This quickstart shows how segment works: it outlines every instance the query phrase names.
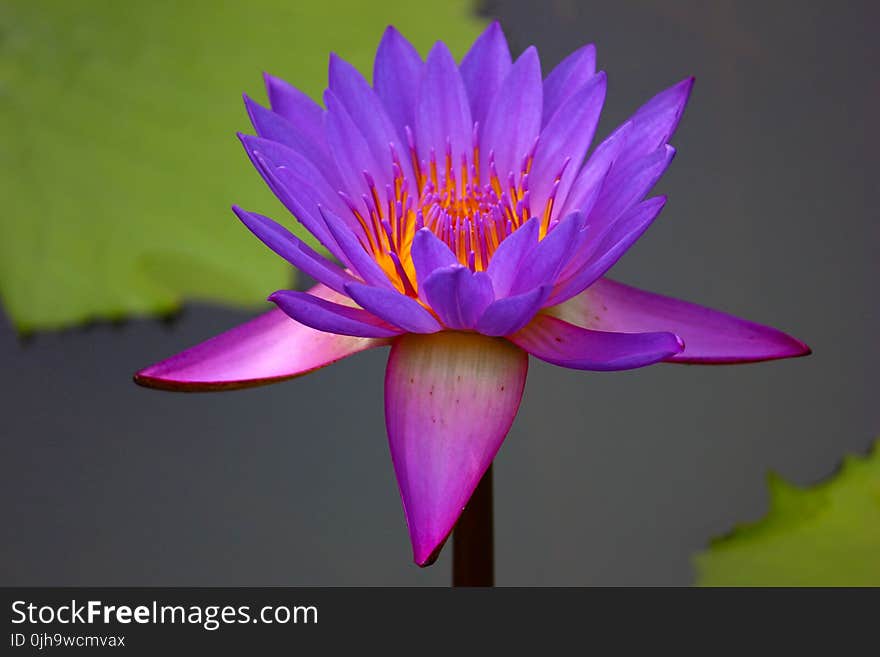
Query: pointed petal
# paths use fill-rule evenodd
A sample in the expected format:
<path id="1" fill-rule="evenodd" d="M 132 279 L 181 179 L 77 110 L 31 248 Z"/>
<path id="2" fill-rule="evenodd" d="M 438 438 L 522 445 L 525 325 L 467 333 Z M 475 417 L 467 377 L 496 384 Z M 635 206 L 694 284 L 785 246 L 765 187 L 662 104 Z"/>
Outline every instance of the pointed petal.
<path id="1" fill-rule="evenodd" d="M 254 235 L 276 253 L 298 269 L 337 292 L 344 294 L 344 284 L 357 281 L 352 276 L 316 252 L 285 228 L 268 217 L 246 211 L 237 206 L 233 206 L 233 211 Z"/>
<path id="2" fill-rule="evenodd" d="M 689 77 L 658 94 L 637 110 L 630 120 L 633 125 L 633 131 L 627 143 L 627 147 L 621 155 L 620 166 L 626 166 L 631 162 L 648 154 L 669 142 L 678 125 L 691 93 L 696 78 Z"/>
<path id="3" fill-rule="evenodd" d="M 516 415 L 526 379 L 528 359 L 525 353 L 501 339 L 460 332 L 445 332 L 430 336 L 407 335 L 395 340 L 388 362 L 385 383 L 386 422 L 392 458 L 412 542 L 415 563 L 421 566 L 429 565 L 434 560 L 478 483 L 495 456 Z"/>
<path id="4" fill-rule="evenodd" d="M 374 287 L 356 283 L 346 285 L 346 290 L 353 300 L 365 309 L 389 323 L 406 331 L 414 333 L 433 333 L 439 331 L 442 327 L 432 315 L 417 301 L 394 290 Z"/>
<path id="5" fill-rule="evenodd" d="M 260 137 L 266 140 L 277 142 L 295 151 L 307 160 L 322 173 L 323 177 L 331 181 L 337 180 L 335 168 L 331 159 L 329 150 L 323 137 L 317 140 L 313 136 L 311 127 L 305 129 L 293 123 L 281 115 L 263 107 L 245 95 L 244 99 L 247 111 L 254 127 Z"/>
<path id="6" fill-rule="evenodd" d="M 507 339 L 534 356 L 553 364 L 574 369 L 601 371 L 612 371 L 638 368 L 658 362 L 681 352 L 685 346 L 679 337 L 669 332 L 622 333 L 598 331 L 582 328 L 543 313 L 538 315 L 522 330 L 511 335 Z"/>
<path id="7" fill-rule="evenodd" d="M 414 127 L 415 108 L 418 91 L 424 64 L 415 48 L 394 27 L 388 26 L 378 47 L 374 64 L 373 80 L 375 89 L 397 130 L 400 139 L 405 141 L 405 126 Z"/>
<path id="8" fill-rule="evenodd" d="M 304 374 L 366 349 L 389 344 L 389 340 L 343 336 L 315 330 L 295 321 L 278 309 L 273 310 L 167 359 L 139 371 L 134 378 L 137 383 L 144 386 L 177 391 L 205 391 L 235 389 L 271 383 Z M 318 285 L 309 292 L 331 299 L 341 298 L 324 286 Z"/>
<path id="9" fill-rule="evenodd" d="M 590 220 L 610 225 L 635 204 L 642 200 L 658 181 L 668 167 L 675 155 L 675 150 L 672 146 L 666 145 L 646 156 L 622 167 L 616 163 L 606 179 L 590 214 Z"/>
<path id="10" fill-rule="evenodd" d="M 456 63 L 446 45 L 438 41 L 428 55 L 417 101 L 415 123 L 415 134 L 419 157 L 430 162 L 432 148 L 438 163 L 445 162 L 448 140 L 451 147 L 452 165 L 457 168 L 463 155 L 471 155 L 473 144 L 473 125 L 467 93 Z"/>
<path id="11" fill-rule="evenodd" d="M 310 97 L 284 80 L 264 73 L 264 79 L 272 111 L 282 116 L 316 144 L 325 146 L 322 126 L 324 110 Z"/>
<path id="12" fill-rule="evenodd" d="M 580 293 L 607 272 L 644 233 L 658 216 L 665 204 L 666 198 L 661 196 L 649 199 L 631 209 L 602 234 L 591 233 L 591 225 L 587 227 L 583 241 L 588 247 L 595 234 L 596 247 L 581 250 L 585 257 L 583 261 L 577 261 L 581 254 L 576 254 L 569 263 L 576 273 L 569 278 L 557 284 L 548 301 L 549 305 L 555 305 Z"/>
<path id="13" fill-rule="evenodd" d="M 245 135 L 239 134 L 242 143 L 253 164 L 273 193 L 308 231 L 320 241 L 333 255 L 347 263 L 342 256 L 339 248 L 326 226 L 319 212 L 318 204 L 324 201 L 324 188 L 320 174 L 300 155 L 275 142 Z M 276 166 L 273 158 L 278 156 L 283 157 L 285 164 Z"/>
<path id="14" fill-rule="evenodd" d="M 344 221 L 330 212 L 322 209 L 322 215 L 333 237 L 353 270 L 365 281 L 371 285 L 387 288 L 394 288 L 392 283 L 385 272 L 365 249 L 362 244 Z"/>
<path id="15" fill-rule="evenodd" d="M 473 121 L 483 124 L 489 107 L 511 67 L 512 62 L 508 44 L 498 21 L 493 21 L 477 39 L 462 60 L 460 67 L 461 75 L 467 90 Z"/>
<path id="16" fill-rule="evenodd" d="M 325 130 L 329 147 L 340 174 L 345 191 L 352 199 L 357 200 L 370 191 L 364 175 L 364 171 L 372 175 L 379 190 L 384 190 L 385 185 L 391 183 L 390 166 L 382 167 L 376 159 L 366 138 L 343 104 L 329 88 L 323 95 L 328 110 L 325 116 Z"/>
<path id="17" fill-rule="evenodd" d="M 457 264 L 437 270 L 427 277 L 421 291 L 431 307 L 446 327 L 455 330 L 471 329 L 494 298 L 491 281 L 485 272 L 471 272 L 468 268 Z"/>
<path id="18" fill-rule="evenodd" d="M 559 111 L 542 131 L 535 154 L 529 178 L 530 182 L 531 206 L 540 217 L 553 189 L 557 176 L 559 181 L 556 197 L 560 201 L 565 199 L 578 172 L 593 138 L 605 98 L 606 80 L 604 72 L 600 72 L 568 98 Z M 567 158 L 568 165 L 561 169 Z"/>
<path id="19" fill-rule="evenodd" d="M 778 330 L 692 303 L 652 293 L 604 278 L 597 281 L 581 294 L 546 311 L 564 320 L 585 328 L 609 331 L 635 332 L 648 331 L 671 331 L 682 337 L 685 343 L 684 351 L 671 357 L 669 361 L 687 363 L 742 363 L 808 355 L 811 351 L 806 344 Z"/>
<path id="20" fill-rule="evenodd" d="M 496 300 L 488 306 L 483 314 L 479 319 L 475 327 L 477 331 L 485 335 L 494 336 L 506 336 L 518 331 L 528 324 L 541 308 L 551 289 L 551 286 L 542 286 L 521 294 Z"/>
<path id="21" fill-rule="evenodd" d="M 509 172 L 518 172 L 522 161 L 532 147 L 540 132 L 542 107 L 542 84 L 540 62 L 537 51 L 534 47 L 529 47 L 521 55 L 508 73 L 488 111 L 485 125 L 480 131 L 480 147 L 481 171 L 488 171 L 489 153 L 493 150 L 498 174 L 505 181 Z"/>
<path id="22" fill-rule="evenodd" d="M 349 63 L 334 54 L 330 56 L 329 79 L 329 88 L 343 104 L 348 114 L 363 135 L 379 168 L 391 169 L 391 145 L 393 144 L 397 153 L 404 153 L 402 141 L 384 106 L 379 97 L 357 69 Z M 405 180 L 413 180 L 409 159 L 401 156 L 400 162 Z M 380 193 L 384 196 L 384 189 L 379 189 Z"/>
<path id="23" fill-rule="evenodd" d="M 573 52 L 552 70 L 543 83 L 543 122 L 545 126 L 566 100 L 595 74 L 596 50 L 593 44 L 584 46 Z"/>
<path id="24" fill-rule="evenodd" d="M 411 249 L 411 255 L 417 276 L 418 288 L 421 294 L 425 279 L 438 269 L 456 264 L 458 260 L 446 243 L 441 240 L 428 228 L 422 228 L 415 233 Z"/>
<path id="25" fill-rule="evenodd" d="M 556 207 L 561 209 L 554 212 L 554 216 L 564 216 L 576 210 L 580 210 L 588 214 L 592 207 L 613 164 L 626 145 L 628 136 L 632 129 L 632 123 L 624 123 L 603 141 L 593 152 L 586 163 L 577 175 L 567 194 L 559 197 Z"/>
<path id="26" fill-rule="evenodd" d="M 290 317 L 303 324 L 317 330 L 341 335 L 376 338 L 392 337 L 402 332 L 363 309 L 344 304 L 325 300 L 307 293 L 293 290 L 279 290 L 268 297 L 273 302 Z"/>

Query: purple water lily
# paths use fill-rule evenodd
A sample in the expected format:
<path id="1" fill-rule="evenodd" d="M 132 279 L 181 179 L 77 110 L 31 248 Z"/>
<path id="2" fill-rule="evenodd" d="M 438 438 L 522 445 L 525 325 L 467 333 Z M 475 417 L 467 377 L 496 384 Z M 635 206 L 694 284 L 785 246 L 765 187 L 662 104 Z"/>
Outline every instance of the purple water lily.
<path id="1" fill-rule="evenodd" d="M 590 152 L 606 89 L 605 73 L 596 73 L 593 45 L 576 50 L 543 79 L 537 51 L 532 46 L 514 62 L 499 24 L 492 23 L 458 65 L 443 42 L 435 45 L 425 61 L 396 29 L 388 27 L 377 50 L 372 87 L 353 66 L 331 55 L 324 109 L 285 81 L 266 75 L 271 110 L 244 98 L 258 136 L 240 135 L 245 150 L 273 192 L 338 262 L 325 258 L 272 219 L 234 207 L 236 215 L 269 248 L 320 283 L 307 292 L 280 290 L 269 297 L 279 308 L 137 373 L 138 384 L 174 390 L 217 390 L 264 384 L 301 375 L 366 349 L 391 346 L 385 380 L 385 414 L 390 447 L 417 564 L 433 561 L 509 430 L 521 401 L 530 355 L 569 368 L 606 371 L 641 367 L 661 361 L 684 363 L 740 363 L 809 354 L 807 345 L 777 330 L 687 302 L 632 288 L 603 276 L 650 225 L 664 206 L 665 197 L 645 198 L 672 160 L 675 150 L 669 145 L 694 83 L 691 77 L 658 94 Z"/>

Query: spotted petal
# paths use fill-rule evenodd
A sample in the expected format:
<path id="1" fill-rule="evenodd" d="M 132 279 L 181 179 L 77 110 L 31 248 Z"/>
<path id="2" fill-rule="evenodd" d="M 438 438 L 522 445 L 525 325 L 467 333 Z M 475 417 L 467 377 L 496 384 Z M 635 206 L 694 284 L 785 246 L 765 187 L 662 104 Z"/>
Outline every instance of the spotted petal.
<path id="1" fill-rule="evenodd" d="M 526 379 L 529 358 L 525 353 L 501 339 L 460 332 L 444 332 L 429 336 L 406 335 L 394 342 L 387 366 L 385 385 L 385 411 L 391 454 L 412 542 L 414 560 L 421 567 L 433 562 L 478 483 L 494 458 L 516 416 Z"/>

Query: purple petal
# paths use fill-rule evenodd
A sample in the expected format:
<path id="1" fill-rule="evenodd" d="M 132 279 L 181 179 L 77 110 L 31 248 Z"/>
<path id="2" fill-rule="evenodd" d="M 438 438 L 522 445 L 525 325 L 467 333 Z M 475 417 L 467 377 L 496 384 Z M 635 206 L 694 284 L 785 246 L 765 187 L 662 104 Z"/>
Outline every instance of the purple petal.
<path id="1" fill-rule="evenodd" d="M 314 236 L 335 256 L 350 266 L 326 226 L 320 214 L 318 203 L 314 198 L 319 195 L 297 171 L 286 167 L 277 167 L 258 150 L 249 150 L 246 144 L 246 149 L 252 162 L 272 191 L 305 228 Z M 243 142 L 247 137 L 241 135 Z"/>
<path id="2" fill-rule="evenodd" d="M 359 72 L 349 63 L 335 55 L 330 56 L 329 87 L 344 106 L 348 114 L 363 135 L 377 163 L 380 168 L 390 169 L 392 165 L 391 148 L 392 143 L 397 153 L 405 155 L 404 144 L 379 97 Z M 409 158 L 400 156 L 400 165 L 405 179 L 409 180 L 413 179 Z"/>
<path id="3" fill-rule="evenodd" d="M 521 399 L 528 367 L 528 355 L 502 340 L 470 333 L 445 332 L 430 336 L 404 336 L 395 341 L 388 362 L 385 381 L 385 414 L 391 454 L 413 547 L 414 560 L 421 567 L 434 561 L 476 486 L 491 463 L 513 422 Z"/>
<path id="4" fill-rule="evenodd" d="M 556 198 L 560 202 L 565 199 L 583 161 L 594 135 L 604 101 L 606 89 L 606 78 L 604 72 L 600 72 L 568 98 L 554 117 L 541 132 L 529 178 L 530 182 L 531 205 L 537 216 L 542 216 L 547 202 L 559 176 Z M 567 159 L 569 164 L 562 168 Z"/>
<path id="5" fill-rule="evenodd" d="M 205 391 L 234 389 L 271 383 L 304 374 L 366 349 L 387 345 L 388 340 L 351 337 L 318 331 L 295 321 L 278 309 L 273 310 L 167 359 L 139 371 L 134 378 L 138 384 L 161 389 L 184 391 Z M 334 299 L 340 296 L 320 285 L 312 289 L 311 293 Z"/>
<path id="6" fill-rule="evenodd" d="M 239 133 L 239 137 L 246 152 L 253 162 L 255 153 L 259 153 L 272 164 L 273 170 L 282 167 L 293 170 L 298 177 L 308 184 L 310 196 L 318 202 L 338 211 L 345 208 L 338 195 L 338 173 L 334 164 L 331 173 L 335 178 L 330 178 L 312 161 L 302 154 L 293 149 L 278 142 L 267 139 Z M 258 170 L 260 165 L 254 163 Z M 301 191 L 295 187 L 294 192 Z"/>
<path id="7" fill-rule="evenodd" d="M 373 79 L 376 92 L 383 103 L 401 139 L 405 139 L 405 126 L 414 126 L 416 100 L 423 67 L 423 63 L 416 49 L 393 27 L 389 26 L 386 30 L 380 43 L 375 58 Z"/>
<path id="8" fill-rule="evenodd" d="M 459 264 L 455 264 L 435 271 L 426 278 L 420 291 L 446 327 L 455 330 L 471 329 L 487 307 L 494 299 L 491 281 L 485 272 L 472 272 L 466 267 Z"/>
<path id="9" fill-rule="evenodd" d="M 538 243 L 539 221 L 538 217 L 532 217 L 511 235 L 503 240 L 491 258 L 486 271 L 492 281 L 496 297 L 501 298 L 507 296 L 517 277 L 521 263 L 526 254 Z"/>
<path id="10" fill-rule="evenodd" d="M 367 253 L 364 246 L 344 221 L 328 211 L 324 210 L 322 215 L 331 233 L 345 256 L 351 267 L 359 277 L 371 285 L 387 288 L 393 288 L 393 284 L 386 273 L 371 255 Z"/>
<path id="11" fill-rule="evenodd" d="M 540 359 L 559 366 L 575 369 L 601 371 L 613 371 L 637 368 L 658 362 L 681 352 L 685 346 L 678 336 L 669 332 L 623 333 L 597 331 L 582 328 L 548 315 L 538 314 L 524 329 L 507 337 L 511 342 Z"/>
<path id="12" fill-rule="evenodd" d="M 379 338 L 392 337 L 401 333 L 399 329 L 389 325 L 365 310 L 347 305 L 325 300 L 307 293 L 293 290 L 279 290 L 268 297 L 273 302 L 290 317 L 305 325 L 320 331 L 342 335 Z"/>
<path id="13" fill-rule="evenodd" d="M 416 105 L 415 134 L 419 157 L 429 163 L 433 151 L 439 165 L 445 162 L 448 140 L 451 147 L 453 167 L 458 168 L 462 155 L 470 155 L 473 147 L 473 124 L 466 90 L 457 66 L 446 45 L 438 41 L 428 55 Z"/>
<path id="14" fill-rule="evenodd" d="M 344 284 L 357 281 L 352 276 L 316 252 L 281 225 L 269 218 L 258 214 L 245 211 L 237 206 L 233 206 L 233 211 L 254 235 L 276 253 L 298 269 L 337 292 L 344 294 Z"/>
<path id="15" fill-rule="evenodd" d="M 416 232 L 412 242 L 411 255 L 416 272 L 419 292 L 422 292 L 424 280 L 436 270 L 445 267 L 459 263 L 457 259 L 446 243 L 441 240 L 427 228 L 422 228 Z"/>
<path id="16" fill-rule="evenodd" d="M 615 164 L 606 178 L 598 197 L 589 215 L 590 221 L 610 225 L 627 210 L 643 199 L 654 186 L 670 164 L 675 154 L 674 147 L 666 145 L 644 157 L 622 167 Z"/>
<path id="17" fill-rule="evenodd" d="M 585 328 L 632 333 L 646 331 L 671 331 L 682 337 L 685 343 L 685 350 L 668 358 L 673 362 L 705 364 L 751 362 L 808 355 L 812 351 L 806 344 L 774 328 L 758 324 L 715 310 L 684 301 L 634 288 L 602 277 L 581 294 L 547 311 L 566 321 Z"/>
<path id="18" fill-rule="evenodd" d="M 485 124 L 480 134 L 481 171 L 488 171 L 489 154 L 493 151 L 498 175 L 505 181 L 509 172 L 519 172 L 522 160 L 532 147 L 540 132 L 543 97 L 540 63 L 537 51 L 534 47 L 529 47 L 521 55 L 508 73 L 488 111 Z"/>
<path id="19" fill-rule="evenodd" d="M 508 45 L 500 25 L 497 21 L 493 21 L 477 39 L 463 59 L 460 66 L 461 75 L 468 94 L 473 121 L 483 124 L 489 107 L 511 67 L 512 63 Z"/>
<path id="20" fill-rule="evenodd" d="M 548 305 L 555 305 L 581 292 L 608 271 L 641 236 L 659 214 L 666 202 L 666 197 L 654 197 L 634 207 L 626 213 L 598 239 L 598 245 L 586 252 L 588 256 L 583 264 L 578 267 L 575 274 L 558 284 L 548 301 Z M 576 254 L 571 263 L 574 264 L 580 254 Z M 585 238 L 586 243 L 590 241 L 592 233 Z"/>
<path id="21" fill-rule="evenodd" d="M 252 123 L 259 136 L 266 140 L 277 142 L 293 150 L 310 162 L 312 166 L 321 171 L 322 177 L 334 182 L 338 180 L 336 169 L 330 157 L 329 150 L 323 138 L 315 140 L 311 133 L 311 127 L 304 129 L 298 125 L 292 123 L 282 116 L 261 106 L 245 95 L 244 99 L 246 107 Z"/>
<path id="22" fill-rule="evenodd" d="M 647 155 L 669 142 L 677 127 L 691 93 L 695 79 L 689 77 L 658 94 L 642 106 L 630 119 L 633 125 L 633 130 L 627 143 L 627 147 L 620 157 L 620 166 L 627 166 L 630 162 Z"/>
<path id="23" fill-rule="evenodd" d="M 555 113 L 568 99 L 575 92 L 595 74 L 596 50 L 593 44 L 584 46 L 573 52 L 554 68 L 544 81 L 543 86 L 543 124 L 547 125 Z"/>
<path id="24" fill-rule="evenodd" d="M 325 130 L 329 146 L 343 183 L 345 192 L 356 201 L 370 192 L 364 173 L 366 171 L 373 176 L 380 191 L 392 182 L 390 174 L 390 165 L 383 168 L 375 158 L 367 140 L 342 103 L 329 88 L 324 94 L 325 103 L 328 110 L 325 116 Z"/>
<path id="25" fill-rule="evenodd" d="M 307 95 L 282 79 L 264 73 L 264 79 L 272 111 L 283 117 L 316 145 L 323 145 L 328 159 L 330 154 L 326 149 L 323 132 L 323 109 Z"/>
<path id="26" fill-rule="evenodd" d="M 483 314 L 479 319 L 475 327 L 477 331 L 485 335 L 496 336 L 506 336 L 518 331 L 528 324 L 541 308 L 550 291 L 550 286 L 542 286 L 521 294 L 496 300 L 488 306 Z"/>
<path id="27" fill-rule="evenodd" d="M 573 213 L 565 218 L 523 258 L 518 274 L 510 289 L 510 294 L 514 295 L 544 285 L 552 285 L 572 254 L 576 252 L 581 245 L 585 218 L 581 213 Z"/>
<path id="28" fill-rule="evenodd" d="M 627 143 L 629 134 L 632 128 L 632 123 L 625 123 L 617 129 L 595 149 L 587 162 L 579 172 L 567 194 L 558 198 L 557 208 L 562 208 L 559 212 L 554 211 L 555 216 L 564 216 L 576 210 L 589 214 L 613 164 Z"/>
<path id="29" fill-rule="evenodd" d="M 439 331 L 442 327 L 432 315 L 421 305 L 415 300 L 400 293 L 395 290 L 383 289 L 355 283 L 346 285 L 346 290 L 353 300 L 370 312 L 391 324 L 411 333 L 433 333 Z"/>

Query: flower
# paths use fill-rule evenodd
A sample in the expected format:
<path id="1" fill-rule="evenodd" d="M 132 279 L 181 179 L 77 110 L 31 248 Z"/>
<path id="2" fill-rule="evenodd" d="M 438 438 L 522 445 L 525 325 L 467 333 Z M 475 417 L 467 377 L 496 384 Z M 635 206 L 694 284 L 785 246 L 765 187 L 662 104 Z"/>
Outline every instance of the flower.
<path id="1" fill-rule="evenodd" d="M 439 41 L 424 60 L 394 27 L 388 27 L 377 49 L 372 87 L 350 64 L 331 54 L 324 109 L 285 81 L 265 75 L 271 110 L 245 97 L 246 107 L 258 136 L 239 135 L 248 155 L 273 192 L 340 264 L 328 260 L 272 219 L 234 207 L 239 219 L 274 252 L 320 283 L 309 291 L 279 290 L 269 297 L 279 308 L 135 374 L 138 384 L 174 390 L 216 390 L 258 385 L 301 375 L 366 349 L 391 346 L 385 378 L 385 411 L 388 440 L 417 564 L 426 565 L 435 558 L 509 430 L 521 401 L 530 355 L 563 367 L 588 370 L 620 370 L 658 363 L 740 363 L 809 354 L 807 345 L 777 330 L 687 302 L 639 290 L 603 276 L 651 224 L 664 206 L 665 197 L 645 198 L 672 160 L 675 150 L 669 145 L 694 83 L 690 77 L 655 96 L 589 152 L 606 93 L 606 74 L 595 72 L 595 49 L 590 44 L 572 53 L 543 80 L 536 48 L 530 47 L 513 63 L 500 25 L 492 23 L 458 65 L 445 45 Z"/>

